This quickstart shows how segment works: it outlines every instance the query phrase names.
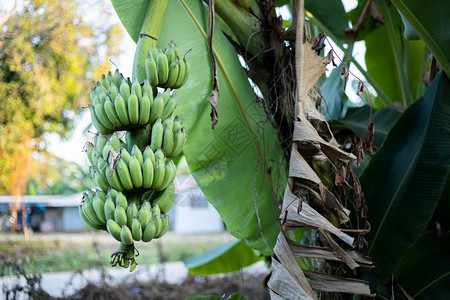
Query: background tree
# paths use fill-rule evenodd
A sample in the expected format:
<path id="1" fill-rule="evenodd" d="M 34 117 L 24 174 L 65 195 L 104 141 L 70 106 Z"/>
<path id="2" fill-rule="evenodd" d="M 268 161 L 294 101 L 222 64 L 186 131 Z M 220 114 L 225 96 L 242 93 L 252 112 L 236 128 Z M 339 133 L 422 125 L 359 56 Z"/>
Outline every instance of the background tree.
<path id="1" fill-rule="evenodd" d="M 45 132 L 55 132 L 64 137 L 71 130 L 77 111 L 87 103 L 88 96 L 86 92 L 92 80 L 109 68 L 108 60 L 119 53 L 118 47 L 121 36 L 120 28 L 106 21 L 100 25 L 89 20 L 89 9 L 94 9 L 107 21 L 108 12 L 102 3 L 91 1 L 87 3 L 73 0 L 59 1 L 36 0 L 16 3 L 12 9 L 6 12 L 1 19 L 0 44 L 0 116 L 0 194 L 23 195 L 27 189 L 29 177 L 34 171 L 31 155 L 36 151 L 41 151 L 46 147 L 42 137 Z M 12 210 L 18 209 L 18 202 Z"/>

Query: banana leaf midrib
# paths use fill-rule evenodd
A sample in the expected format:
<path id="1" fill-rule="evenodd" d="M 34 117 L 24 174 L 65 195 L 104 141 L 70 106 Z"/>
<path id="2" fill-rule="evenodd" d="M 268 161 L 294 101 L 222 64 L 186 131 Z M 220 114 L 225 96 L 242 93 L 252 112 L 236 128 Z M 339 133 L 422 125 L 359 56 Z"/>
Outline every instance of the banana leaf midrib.
<path id="1" fill-rule="evenodd" d="M 252 128 L 250 123 L 249 118 L 243 106 L 240 98 L 222 61 L 214 48 L 213 52 L 217 62 L 224 74 L 226 80 L 232 92 L 238 106 L 240 112 L 244 120 L 248 130 L 252 138 L 252 143 L 256 150 L 258 154 L 259 160 L 263 165 L 264 169 L 264 173 L 268 180 L 270 184 L 270 188 L 273 200 L 277 198 L 277 190 L 274 185 L 271 175 L 267 171 L 267 166 L 266 162 L 264 158 L 263 152 L 260 146 L 256 135 Z M 187 5 L 184 0 L 179 0 L 182 5 L 195 24 L 207 43 L 208 38 L 206 33 L 192 12 Z"/>

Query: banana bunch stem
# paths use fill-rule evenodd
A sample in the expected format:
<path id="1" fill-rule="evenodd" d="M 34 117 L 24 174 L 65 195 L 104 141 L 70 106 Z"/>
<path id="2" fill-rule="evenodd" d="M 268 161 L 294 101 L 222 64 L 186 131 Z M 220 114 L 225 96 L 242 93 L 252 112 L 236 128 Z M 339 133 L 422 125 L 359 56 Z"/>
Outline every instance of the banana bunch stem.
<path id="1" fill-rule="evenodd" d="M 145 60 L 148 50 L 153 42 L 157 42 L 161 30 L 164 18 L 169 2 L 169 0 L 159 0 L 157 1 L 149 1 L 149 4 L 140 33 L 138 40 L 135 54 L 133 64 L 132 74 L 132 78 L 137 78 L 140 83 L 145 79 L 146 75 L 145 68 Z"/>

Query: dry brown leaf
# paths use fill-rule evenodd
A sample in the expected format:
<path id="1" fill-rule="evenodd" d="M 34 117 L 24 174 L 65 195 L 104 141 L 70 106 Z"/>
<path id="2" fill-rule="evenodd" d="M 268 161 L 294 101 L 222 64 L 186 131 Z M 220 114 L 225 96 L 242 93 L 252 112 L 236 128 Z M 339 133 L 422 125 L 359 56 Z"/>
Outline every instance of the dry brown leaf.
<path id="1" fill-rule="evenodd" d="M 307 270 L 304 270 L 304 274 L 309 278 L 314 281 L 311 285 L 313 288 L 315 290 L 327 292 L 337 292 L 358 294 L 373 297 L 376 295 L 370 293 L 369 284 L 367 281 L 336 276 L 323 274 Z"/>
<path id="2" fill-rule="evenodd" d="M 300 214 L 297 213 L 297 208 L 299 204 L 299 199 L 293 195 L 288 185 L 285 190 L 282 212 L 279 219 L 283 218 L 285 211 L 288 211 L 285 224 L 290 227 L 298 226 L 302 226 L 312 228 L 320 228 L 332 233 L 349 245 L 352 246 L 354 241 L 354 238 L 344 233 L 337 228 L 319 213 L 306 203 L 304 202 L 302 205 L 302 210 Z"/>
<path id="3" fill-rule="evenodd" d="M 295 257 L 312 257 L 316 258 L 342 262 L 342 259 L 338 257 L 335 251 L 330 248 L 309 246 L 305 246 L 299 243 L 289 240 L 288 241 L 291 249 Z M 348 256 L 358 263 L 370 266 L 373 264 L 370 258 L 354 250 L 344 250 Z"/>

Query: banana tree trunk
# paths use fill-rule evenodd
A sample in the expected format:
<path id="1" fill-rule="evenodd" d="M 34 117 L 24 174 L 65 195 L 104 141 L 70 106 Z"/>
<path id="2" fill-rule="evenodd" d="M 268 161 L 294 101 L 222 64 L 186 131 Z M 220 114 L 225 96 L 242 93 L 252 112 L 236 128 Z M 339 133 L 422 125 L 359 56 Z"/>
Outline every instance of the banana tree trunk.
<path id="1" fill-rule="evenodd" d="M 302 257 L 311 257 L 344 263 L 353 270 L 362 267 L 369 268 L 373 266 L 369 258 L 353 250 L 343 250 L 333 238 L 332 234 L 353 249 L 355 239 L 336 227 L 316 210 L 303 200 L 310 197 L 321 201 L 326 209 L 334 212 L 340 223 L 347 223 L 349 212 L 331 192 L 327 189 L 311 166 L 312 162 L 324 160 L 331 162 L 338 162 L 348 166 L 349 159 L 356 159 L 354 155 L 342 151 L 334 138 L 324 117 L 316 107 L 316 103 L 320 103 L 321 96 L 314 84 L 325 70 L 324 58 L 316 55 L 311 48 L 311 44 L 306 41 L 304 29 L 304 2 L 300 0 L 298 10 L 296 32 L 296 45 L 295 60 L 297 82 L 293 138 L 289 168 L 289 180 L 285 190 L 282 209 L 279 219 L 282 226 L 274 251 L 272 259 L 272 275 L 268 283 L 270 290 L 271 299 L 316 299 L 316 292 L 336 292 L 374 296 L 370 291 L 368 282 L 360 280 L 336 276 L 302 269 L 295 258 Z M 328 247 L 310 247 L 304 246 L 289 239 L 289 231 L 298 228 L 316 229 L 327 242 Z M 325 124 L 320 135 L 314 124 Z"/>

